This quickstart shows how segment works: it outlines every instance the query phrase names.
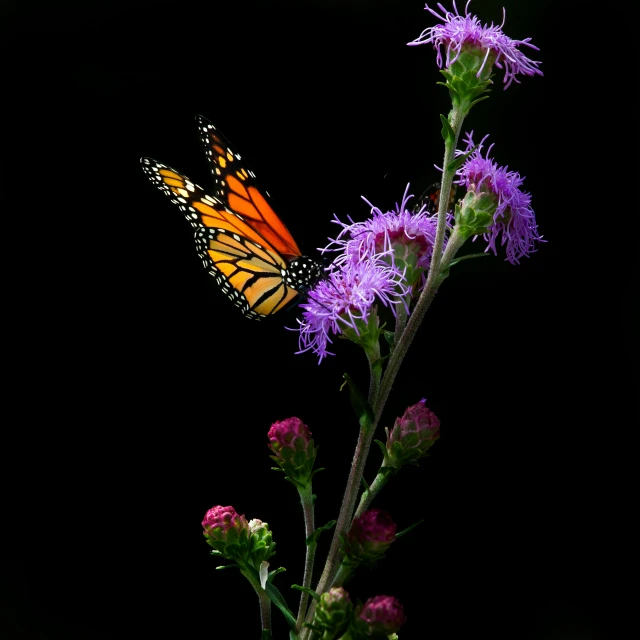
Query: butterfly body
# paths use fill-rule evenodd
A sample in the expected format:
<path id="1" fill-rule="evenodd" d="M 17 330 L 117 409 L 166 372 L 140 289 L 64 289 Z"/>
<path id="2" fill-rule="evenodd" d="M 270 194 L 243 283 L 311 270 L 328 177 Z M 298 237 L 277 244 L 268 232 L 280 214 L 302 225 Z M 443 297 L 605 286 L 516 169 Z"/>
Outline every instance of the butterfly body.
<path id="1" fill-rule="evenodd" d="M 322 268 L 319 262 L 302 254 L 295 241 L 256 184 L 254 173 L 248 169 L 220 132 L 207 119 L 197 116 L 200 135 L 214 177 L 215 193 L 210 195 L 182 174 L 168 166 L 149 158 L 141 158 L 143 170 L 154 184 L 178 206 L 195 230 L 196 249 L 204 265 L 230 300 L 249 318 L 257 319 L 271 315 L 286 307 L 316 282 L 321 276 Z"/>

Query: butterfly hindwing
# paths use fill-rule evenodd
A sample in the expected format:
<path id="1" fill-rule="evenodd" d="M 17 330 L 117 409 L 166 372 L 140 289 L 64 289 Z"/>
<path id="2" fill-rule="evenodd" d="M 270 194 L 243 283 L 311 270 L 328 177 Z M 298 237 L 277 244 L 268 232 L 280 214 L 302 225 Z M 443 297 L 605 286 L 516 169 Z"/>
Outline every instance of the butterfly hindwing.
<path id="1" fill-rule="evenodd" d="M 195 230 L 196 249 L 203 263 L 228 297 L 251 319 L 274 313 L 284 307 L 298 295 L 298 291 L 287 284 L 284 276 L 288 265 L 281 255 L 268 243 L 241 217 L 226 209 L 221 200 L 206 194 L 202 188 L 177 171 L 150 158 L 141 158 L 143 170 L 154 184 L 168 196 L 182 211 Z"/>

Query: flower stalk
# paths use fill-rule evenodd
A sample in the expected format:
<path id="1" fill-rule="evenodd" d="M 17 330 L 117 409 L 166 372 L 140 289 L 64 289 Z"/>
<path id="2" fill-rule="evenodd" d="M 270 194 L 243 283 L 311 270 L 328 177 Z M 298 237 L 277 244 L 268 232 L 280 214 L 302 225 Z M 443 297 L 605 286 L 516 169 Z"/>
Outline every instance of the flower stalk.
<path id="1" fill-rule="evenodd" d="M 541 241 L 528 194 L 520 189 L 523 181 L 519 174 L 499 165 L 490 158 L 491 145 L 483 156 L 484 137 L 477 145 L 469 132 L 461 149 L 457 149 L 465 119 L 474 105 L 486 98 L 497 68 L 503 71 L 505 90 L 520 75 L 541 75 L 536 61 L 529 60 L 517 47 L 524 46 L 536 49 L 528 40 L 513 40 L 502 32 L 502 25 L 484 25 L 468 11 L 468 2 L 463 15 L 438 5 L 439 12 L 425 8 L 442 22 L 424 30 L 410 45 L 431 44 L 437 52 L 437 62 L 452 105 L 447 117 L 441 116 L 444 151 L 440 188 L 429 190 L 429 200 L 420 207 L 407 208 L 409 186 L 397 210 L 384 213 L 372 204 L 370 220 L 348 224 L 335 220 L 343 228 L 324 250 L 338 252 L 326 275 L 307 292 L 299 327 L 299 353 L 311 351 L 322 361 L 327 356 L 334 337 L 345 338 L 364 350 L 369 366 L 369 388 L 365 398 L 345 372 L 344 376 L 359 423 L 357 441 L 337 520 L 315 529 L 312 483 L 316 450 L 308 427 L 297 417 L 274 423 L 269 432 L 269 444 L 276 467 L 298 490 L 304 517 L 306 552 L 302 585 L 292 585 L 301 592 L 296 619 L 271 581 L 279 569 L 269 573 L 267 560 L 276 552 L 268 524 L 238 515 L 232 507 L 217 506 L 208 511 L 203 522 L 205 536 L 214 553 L 234 561 L 256 591 L 260 604 L 263 640 L 271 640 L 271 603 L 280 609 L 288 623 L 292 640 L 360 640 L 364 638 L 393 638 L 406 619 L 402 605 L 391 595 L 381 595 L 353 603 L 342 586 L 361 563 L 372 567 L 396 539 L 396 526 L 388 513 L 369 506 L 393 476 L 406 464 L 418 464 L 439 437 L 440 421 L 423 400 L 407 408 L 387 432 L 387 444 L 378 441 L 384 461 L 370 486 L 360 493 L 364 471 L 374 437 L 401 366 L 431 304 L 455 263 L 478 254 L 455 257 L 468 239 L 484 238 L 487 252 L 497 254 L 498 244 L 506 245 L 507 260 L 515 264 Z M 314 592 L 311 588 L 318 535 L 336 524 L 326 561 Z M 237 245 L 242 239 L 233 235 L 220 241 L 218 251 L 240 251 Z M 451 211 L 453 185 L 466 191 Z"/>

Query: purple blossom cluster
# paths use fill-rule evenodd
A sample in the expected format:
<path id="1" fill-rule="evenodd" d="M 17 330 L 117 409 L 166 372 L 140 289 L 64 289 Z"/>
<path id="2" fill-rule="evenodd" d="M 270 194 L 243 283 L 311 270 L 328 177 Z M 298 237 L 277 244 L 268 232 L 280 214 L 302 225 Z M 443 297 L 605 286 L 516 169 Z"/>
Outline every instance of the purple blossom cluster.
<path id="1" fill-rule="evenodd" d="M 406 294 L 406 287 L 403 283 L 402 273 L 383 259 L 385 255 L 376 255 L 370 258 L 346 260 L 333 266 L 328 272 L 326 278 L 322 280 L 309 292 L 307 302 L 299 306 L 303 309 L 303 319 L 299 321 L 299 354 L 310 350 L 318 355 L 321 362 L 326 355 L 335 355 L 326 349 L 332 342 L 331 335 L 343 334 L 346 328 L 350 328 L 358 335 L 367 321 L 374 303 L 378 301 L 391 308 L 401 302 L 402 293 Z"/>
<path id="2" fill-rule="evenodd" d="M 490 156 L 493 145 L 489 146 L 483 158 L 482 153 L 483 146 L 488 136 L 484 137 L 478 145 L 473 144 L 473 131 L 466 135 L 466 149 L 456 151 L 456 155 L 472 152 L 464 164 L 457 172 L 457 184 L 464 186 L 467 190 L 484 191 L 494 194 L 497 199 L 497 207 L 493 216 L 493 222 L 488 228 L 484 236 L 488 243 L 487 249 L 497 254 L 496 241 L 501 235 L 501 244 L 506 246 L 507 260 L 513 264 L 518 264 L 520 258 L 529 256 L 535 249 L 535 243 L 543 241 L 538 231 L 535 216 L 531 206 L 531 195 L 521 190 L 524 180 L 518 173 L 498 165 Z"/>
<path id="3" fill-rule="evenodd" d="M 483 25 L 478 18 L 467 11 L 470 1 L 466 3 L 464 15 L 460 15 L 454 0 L 453 4 L 454 12 L 448 11 L 439 2 L 437 6 L 443 15 L 430 8 L 427 3 L 425 9 L 444 23 L 426 28 L 418 38 L 407 44 L 411 45 L 432 44 L 437 53 L 437 63 L 439 68 L 448 68 L 456 61 L 465 48 L 474 48 L 485 51 L 484 66 L 491 56 L 495 58 L 493 64 L 500 69 L 504 69 L 505 90 L 514 80 L 518 83 L 517 74 L 532 76 L 536 74 L 543 75 L 537 67 L 541 62 L 531 60 L 517 48 L 523 45 L 535 50 L 540 50 L 531 43 L 531 38 L 516 41 L 504 34 L 502 30 L 506 17 L 503 9 L 503 21 L 501 25 Z M 478 78 L 482 70 L 482 66 L 478 73 Z M 443 48 L 445 54 L 443 59 Z"/>
<path id="4" fill-rule="evenodd" d="M 395 210 L 384 212 L 363 197 L 364 201 L 371 207 L 371 217 L 363 222 L 354 223 L 349 217 L 349 224 L 343 223 L 336 217 L 333 221 L 343 227 L 338 236 L 322 251 L 336 251 L 340 252 L 335 261 L 337 265 L 349 260 L 372 257 L 378 254 L 387 254 L 393 259 L 393 245 L 400 243 L 415 243 L 419 244 L 418 259 L 418 266 L 424 269 L 428 268 L 437 226 L 437 216 L 427 214 L 427 205 L 423 204 L 417 212 L 409 211 L 408 202 L 414 196 L 408 193 L 408 184 L 400 204 L 396 203 Z"/>
<path id="5" fill-rule="evenodd" d="M 336 216 L 334 222 L 342 227 L 341 232 L 321 251 L 337 253 L 326 277 L 309 291 L 307 302 L 301 305 L 303 316 L 299 323 L 299 353 L 310 351 L 318 355 L 320 361 L 328 355 L 335 355 L 327 349 L 334 336 L 342 334 L 348 329 L 359 335 L 366 324 L 374 306 L 378 302 L 396 312 L 395 307 L 401 303 L 409 314 L 408 302 L 413 284 L 407 280 L 406 262 L 397 256 L 414 253 L 420 273 L 427 269 L 430 261 L 437 223 L 437 216 L 426 213 L 426 204 L 416 212 L 409 211 L 408 202 L 413 196 L 408 194 L 408 185 L 401 202 L 394 210 L 384 212 L 363 198 L 371 208 L 371 217 L 363 222 L 342 223 Z"/>

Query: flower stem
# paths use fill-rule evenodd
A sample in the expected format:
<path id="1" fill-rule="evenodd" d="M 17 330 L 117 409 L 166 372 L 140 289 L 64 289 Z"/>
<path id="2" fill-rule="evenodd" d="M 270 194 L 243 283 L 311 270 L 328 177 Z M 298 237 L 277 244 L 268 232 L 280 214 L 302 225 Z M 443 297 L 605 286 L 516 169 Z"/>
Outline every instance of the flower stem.
<path id="1" fill-rule="evenodd" d="M 464 118 L 464 112 L 454 106 L 450 115 L 450 124 L 454 134 L 454 138 L 445 140 L 445 149 L 437 225 L 429 271 L 426 284 L 409 319 L 405 329 L 397 342 L 389 360 L 382 381 L 379 394 L 374 405 L 375 422 L 379 420 L 401 364 L 434 297 L 442 280 L 440 270 L 442 260 L 447 218 L 447 211 L 452 183 L 455 174 L 454 170 L 448 168 L 455 157 L 455 150 Z"/>
<path id="2" fill-rule="evenodd" d="M 454 107 L 451 112 L 449 122 L 454 133 L 453 139 L 446 139 L 437 226 L 429 272 L 426 284 L 404 330 L 394 346 L 385 371 L 380 382 L 380 367 L 368 353 L 371 377 L 369 393 L 369 402 L 373 409 L 374 415 L 373 423 L 362 424 L 344 496 L 331 545 L 322 575 L 315 591 L 320 595 L 332 587 L 338 568 L 338 554 L 341 535 L 345 534 L 352 520 L 357 493 L 362 477 L 364 468 L 377 426 L 400 366 L 435 295 L 443 279 L 440 271 L 443 255 L 443 250 L 447 219 L 447 211 L 450 193 L 455 171 L 449 168 L 455 157 L 455 150 L 465 115 L 462 109 Z M 306 621 L 311 622 L 315 608 L 315 601 L 310 605 Z M 381 480 L 378 490 L 384 485 Z M 453 256 L 446 256 L 449 262 Z"/>
<path id="3" fill-rule="evenodd" d="M 333 586 L 336 573 L 339 569 L 338 562 L 338 555 L 341 536 L 345 534 L 350 526 L 365 465 L 373 439 L 376 427 L 365 417 L 361 417 L 360 422 L 361 426 L 344 495 L 331 544 L 323 572 L 316 588 L 316 592 L 320 595 Z M 368 397 L 369 403 L 373 405 L 379 392 L 382 373 L 380 348 L 378 343 L 365 350 L 368 358 L 370 374 L 370 381 Z M 306 621 L 311 623 L 316 604 L 314 600 L 310 606 L 307 614 Z"/>
<path id="4" fill-rule="evenodd" d="M 299 488 L 299 493 L 303 509 L 305 525 L 305 535 L 307 539 L 311 536 L 315 529 L 314 518 L 314 499 L 311 487 L 311 481 L 303 488 Z M 306 545 L 306 554 L 303 581 L 303 587 L 310 588 L 311 584 L 317 541 L 314 540 Z M 302 591 L 300 599 L 299 609 L 296 623 L 296 627 L 300 632 L 305 617 L 309 596 L 308 592 Z"/>
<path id="5" fill-rule="evenodd" d="M 370 425 L 360 429 L 357 443 L 343 499 L 332 542 L 323 573 L 316 589 L 317 594 L 321 594 L 330 588 L 337 568 L 337 558 L 340 541 L 340 534 L 346 533 L 355 504 L 358 489 L 363 473 L 366 460 L 373 437 L 373 430 Z"/>
<path id="6" fill-rule="evenodd" d="M 358 518 L 363 512 L 367 510 L 369 506 L 379 492 L 387 483 L 394 472 L 390 467 L 382 467 L 367 490 L 362 493 L 359 504 L 354 515 L 354 519 Z"/>
<path id="7" fill-rule="evenodd" d="M 259 598 L 261 619 L 262 639 L 271 638 L 272 629 L 271 616 L 271 600 L 251 570 L 240 562 L 239 563 L 240 571 L 250 582 Z"/>

